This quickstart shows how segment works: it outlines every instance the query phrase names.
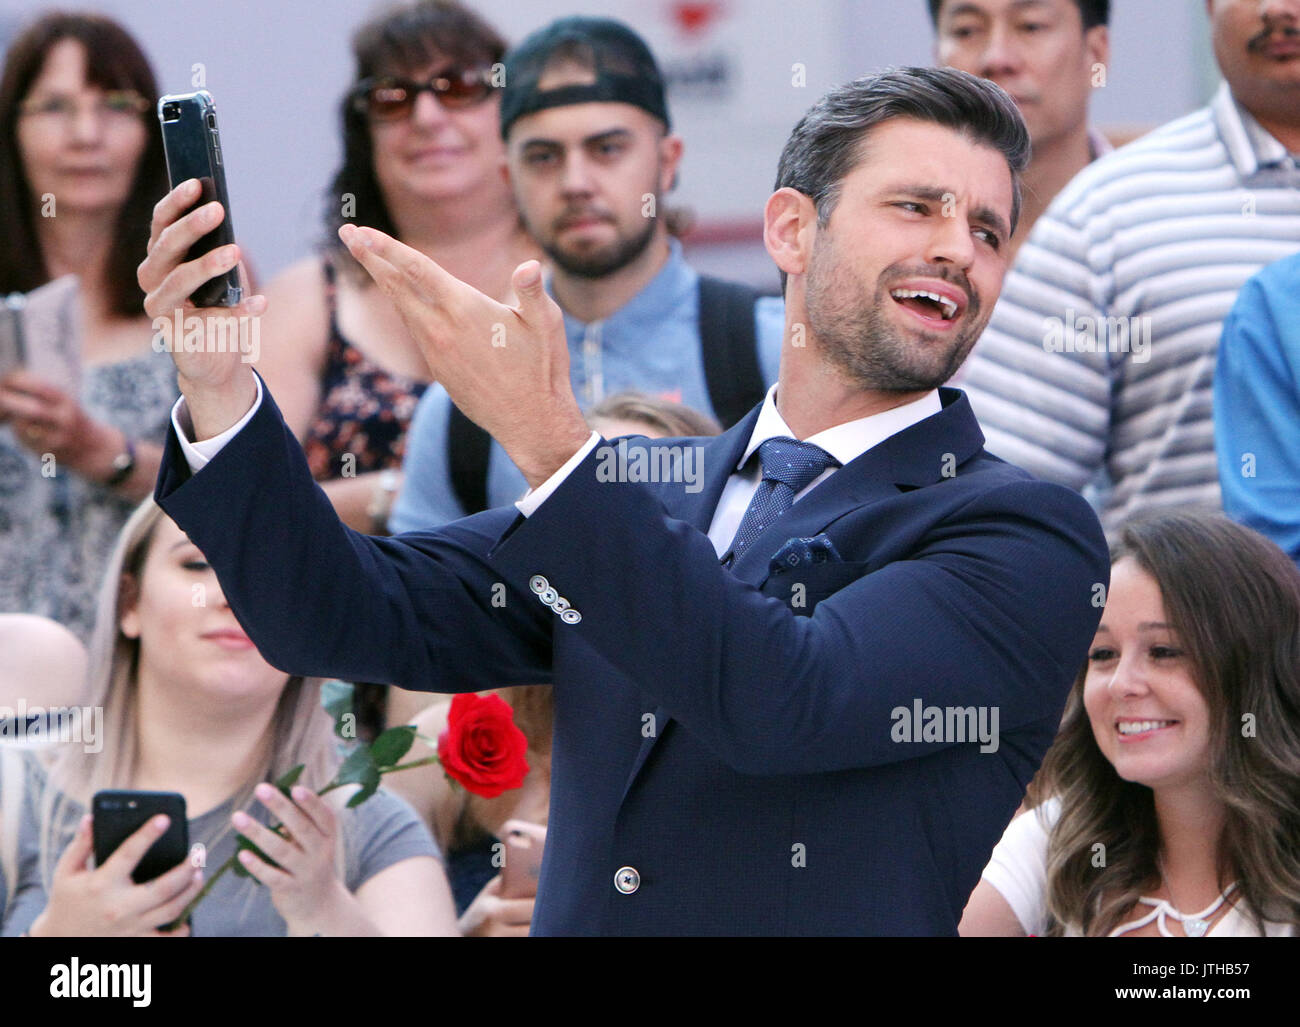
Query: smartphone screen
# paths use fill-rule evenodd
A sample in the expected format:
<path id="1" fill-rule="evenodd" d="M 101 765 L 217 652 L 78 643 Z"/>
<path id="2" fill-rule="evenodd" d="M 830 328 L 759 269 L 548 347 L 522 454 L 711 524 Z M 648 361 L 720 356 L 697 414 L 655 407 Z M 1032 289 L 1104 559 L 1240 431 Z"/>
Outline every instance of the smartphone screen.
<path id="1" fill-rule="evenodd" d="M 96 793 L 92 799 L 93 845 L 96 866 L 102 866 L 119 846 L 155 815 L 166 814 L 170 819 L 167 831 L 151 846 L 132 873 L 132 879 L 136 884 L 146 883 L 171 870 L 189 857 L 188 827 L 184 797 L 178 793 L 104 790 Z"/>
<path id="2" fill-rule="evenodd" d="M 235 242 L 215 107 L 211 95 L 205 91 L 186 94 L 167 95 L 160 98 L 158 108 L 170 184 L 173 189 L 184 181 L 197 178 L 203 191 L 191 210 L 217 199 L 222 205 L 226 214 L 221 224 L 198 240 L 187 253 L 186 261 L 192 261 L 216 248 Z M 242 298 L 242 289 L 237 267 L 204 283 L 189 298 L 199 307 L 236 306 Z"/>

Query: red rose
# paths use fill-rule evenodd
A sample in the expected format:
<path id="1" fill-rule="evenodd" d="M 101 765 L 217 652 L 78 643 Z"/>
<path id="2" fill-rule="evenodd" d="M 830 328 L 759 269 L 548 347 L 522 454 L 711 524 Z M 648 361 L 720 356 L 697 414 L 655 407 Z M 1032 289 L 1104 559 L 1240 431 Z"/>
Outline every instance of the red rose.
<path id="1" fill-rule="evenodd" d="M 485 798 L 495 798 L 507 790 L 520 787 L 529 769 L 525 756 L 527 741 L 523 733 L 514 723 L 512 708 L 497 695 L 481 696 L 464 692 L 453 697 L 446 727 L 438 737 L 438 754 L 444 773 L 472 792 Z"/>

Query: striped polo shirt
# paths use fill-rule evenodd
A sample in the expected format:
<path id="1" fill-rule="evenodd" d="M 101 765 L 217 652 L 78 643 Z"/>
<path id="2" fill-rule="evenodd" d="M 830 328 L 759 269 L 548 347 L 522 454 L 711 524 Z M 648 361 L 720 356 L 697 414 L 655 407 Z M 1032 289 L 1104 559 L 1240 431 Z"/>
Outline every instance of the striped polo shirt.
<path id="1" fill-rule="evenodd" d="M 1220 507 L 1211 413 L 1213 372 L 1222 324 L 1244 282 L 1266 265 L 1300 250 L 1300 169 L 1295 158 L 1234 100 L 1225 82 L 1208 106 L 1164 126 L 1085 167 L 1057 197 L 1023 245 L 986 330 L 968 361 L 962 380 L 992 453 L 1041 477 L 1083 490 L 1089 486 L 1108 536 L 1126 518 L 1151 508 Z"/>

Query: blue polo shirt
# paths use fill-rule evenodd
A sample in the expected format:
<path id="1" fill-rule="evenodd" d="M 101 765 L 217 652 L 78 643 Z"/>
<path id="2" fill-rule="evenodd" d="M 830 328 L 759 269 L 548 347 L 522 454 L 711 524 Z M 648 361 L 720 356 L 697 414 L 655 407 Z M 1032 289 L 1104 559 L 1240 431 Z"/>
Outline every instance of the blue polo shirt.
<path id="1" fill-rule="evenodd" d="M 1300 255 L 1277 261 L 1245 282 L 1224 325 L 1213 383 L 1214 434 L 1224 509 L 1233 519 L 1269 537 L 1300 565 Z"/>
<path id="2" fill-rule="evenodd" d="M 670 239 L 670 256 L 658 274 L 625 305 L 602 321 L 586 323 L 564 313 L 573 390 L 583 411 L 588 411 L 607 396 L 629 388 L 676 401 L 716 415 L 707 391 L 698 324 L 698 275 L 683 259 L 679 242 Z M 425 390 L 409 428 L 403 465 L 404 483 L 388 524 L 394 533 L 431 528 L 468 515 L 453 492 L 447 450 L 447 433 L 451 402 L 444 388 L 436 384 Z M 776 381 L 784 328 L 783 302 L 779 297 L 760 297 L 755 307 L 759 368 L 766 386 Z M 509 505 L 527 492 L 528 483 L 494 439 L 490 451 L 487 486 L 490 507 Z"/>

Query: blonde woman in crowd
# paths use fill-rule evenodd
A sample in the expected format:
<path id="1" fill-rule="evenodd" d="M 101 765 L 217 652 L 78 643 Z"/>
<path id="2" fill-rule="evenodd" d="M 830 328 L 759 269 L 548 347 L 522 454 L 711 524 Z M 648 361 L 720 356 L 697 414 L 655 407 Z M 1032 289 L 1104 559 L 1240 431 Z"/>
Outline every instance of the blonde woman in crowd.
<path id="1" fill-rule="evenodd" d="M 349 789 L 315 795 L 333 776 L 340 761 L 330 719 L 320 707 L 319 681 L 288 676 L 268 665 L 242 631 L 203 555 L 149 499 L 127 521 L 109 565 L 90 654 L 89 705 L 103 708 L 103 750 L 92 755 L 76 744 L 61 745 L 50 760 L 28 760 L 25 803 L 17 841 L 20 880 L 5 914 L 4 933 L 38 936 L 160 935 L 236 848 L 237 833 L 244 835 L 280 865 L 280 870 L 245 852 L 250 878 L 225 873 L 175 935 L 415 935 L 456 933 L 454 911 L 436 846 L 410 806 L 383 789 L 354 809 L 341 808 Z M 101 788 L 178 792 L 186 799 L 191 858 L 148 884 L 133 884 L 130 874 L 158 826 L 147 823 L 101 866 L 91 869 L 90 799 Z M 267 783 L 299 764 L 306 765 L 290 801 Z M 266 826 L 273 817 L 288 827 L 289 840 L 276 836 Z"/>

